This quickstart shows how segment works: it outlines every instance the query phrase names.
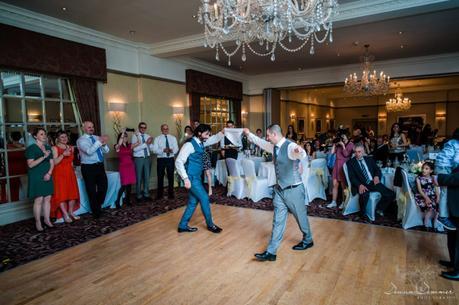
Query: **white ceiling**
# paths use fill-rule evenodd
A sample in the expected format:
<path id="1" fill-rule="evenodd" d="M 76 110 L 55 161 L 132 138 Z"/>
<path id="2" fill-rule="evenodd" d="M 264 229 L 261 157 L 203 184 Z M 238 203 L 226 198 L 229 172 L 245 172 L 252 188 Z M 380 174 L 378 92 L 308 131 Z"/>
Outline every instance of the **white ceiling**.
<path id="1" fill-rule="evenodd" d="M 252 75 L 256 74 L 343 65 L 358 62 L 363 50 L 363 45 L 367 43 L 371 45 L 370 50 L 378 60 L 383 60 L 446 53 L 459 52 L 459 25 L 459 1 L 448 1 L 449 7 L 444 6 L 445 2 L 435 5 L 428 5 L 424 11 L 404 9 L 403 13 L 390 11 L 383 15 L 379 20 L 362 18 L 358 22 L 344 23 L 336 23 L 333 43 L 328 45 L 316 45 L 315 55 L 311 56 L 306 48 L 303 52 L 290 53 L 276 52 L 276 62 L 272 62 L 267 58 L 249 56 L 243 65 L 240 56 L 233 56 L 231 69 Z M 201 0 L 97 0 L 1 0 L 7 3 L 129 40 L 153 45 L 168 41 L 202 33 L 202 27 L 193 16 L 197 11 Z M 215 51 L 200 47 L 187 50 L 186 56 L 228 67 L 221 54 L 221 62 L 215 62 Z M 340 0 L 341 5 L 360 2 L 357 0 Z M 358 46 L 352 45 L 358 40 Z M 133 35 L 128 32 L 135 31 Z M 381 3 L 389 1 L 381 0 Z M 403 34 L 399 35 L 400 30 Z"/>

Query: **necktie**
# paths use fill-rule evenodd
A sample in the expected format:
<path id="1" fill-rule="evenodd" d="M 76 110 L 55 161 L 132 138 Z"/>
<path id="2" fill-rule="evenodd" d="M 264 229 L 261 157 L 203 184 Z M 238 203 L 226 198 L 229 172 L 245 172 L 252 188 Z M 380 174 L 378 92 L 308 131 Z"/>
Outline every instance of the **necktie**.
<path id="1" fill-rule="evenodd" d="M 97 152 L 97 155 L 100 162 L 103 162 L 103 154 L 100 148 L 98 148 L 96 152 Z M 91 134 L 90 138 L 93 144 L 97 141 L 95 139 Z"/>
<path id="2" fill-rule="evenodd" d="M 278 160 L 277 159 L 278 151 L 279 148 L 276 144 L 274 147 L 274 161 Z"/>
<path id="3" fill-rule="evenodd" d="M 360 162 L 359 163 L 365 179 L 366 179 L 366 183 L 369 184 L 371 181 L 370 176 L 369 178 L 368 173 L 363 163 L 363 159 L 362 159 L 358 161 Z"/>
<path id="4" fill-rule="evenodd" d="M 167 154 L 166 154 L 168 158 L 170 155 L 169 150 L 170 148 L 168 139 L 167 135 L 165 135 L 166 141 L 165 139 L 166 142 L 165 143 L 166 147 L 168 150 Z"/>
<path id="5" fill-rule="evenodd" d="M 148 149 L 146 148 L 144 148 L 144 157 L 148 157 Z M 145 135 L 143 134 L 141 135 L 142 141 L 142 143 L 145 143 Z"/>

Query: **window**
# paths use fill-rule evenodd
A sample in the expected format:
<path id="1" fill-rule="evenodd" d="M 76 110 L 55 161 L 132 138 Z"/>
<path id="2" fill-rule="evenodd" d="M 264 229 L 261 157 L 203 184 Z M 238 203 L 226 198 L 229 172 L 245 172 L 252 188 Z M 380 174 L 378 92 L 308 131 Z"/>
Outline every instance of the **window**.
<path id="1" fill-rule="evenodd" d="M 0 203 L 27 201 L 27 168 L 24 149 L 35 141 L 31 135 L 34 128 L 43 126 L 48 134 L 51 142 L 54 134 L 60 130 L 69 130 L 71 140 L 75 139 L 80 135 L 81 121 L 74 95 L 70 87 L 68 79 L 41 75 L 35 75 L 10 71 L 0 71 Z"/>
<path id="2" fill-rule="evenodd" d="M 236 121 L 236 114 L 234 110 L 234 106 L 232 101 L 227 99 L 214 98 L 208 97 L 200 97 L 200 122 L 206 124 L 210 125 L 212 128 L 212 133 L 216 133 L 224 128 L 227 121 L 230 120 Z"/>

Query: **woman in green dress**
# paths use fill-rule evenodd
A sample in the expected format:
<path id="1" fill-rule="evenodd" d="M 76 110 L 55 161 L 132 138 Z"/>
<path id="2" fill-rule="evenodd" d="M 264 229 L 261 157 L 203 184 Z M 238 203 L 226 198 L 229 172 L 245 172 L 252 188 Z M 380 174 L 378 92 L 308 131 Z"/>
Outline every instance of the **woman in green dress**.
<path id="1" fill-rule="evenodd" d="M 33 131 L 32 135 L 35 140 L 35 143 L 26 148 L 25 155 L 27 160 L 27 164 L 29 168 L 28 173 L 28 194 L 29 198 L 34 199 L 33 211 L 36 223 L 36 229 L 39 231 L 43 231 L 40 216 L 41 218 L 41 211 L 44 210 L 44 222 L 49 227 L 53 227 L 53 226 L 50 220 L 50 204 L 51 196 L 53 193 L 53 182 L 51 178 L 54 165 L 50 147 L 47 143 L 47 138 L 46 131 L 42 128 L 38 128 Z"/>

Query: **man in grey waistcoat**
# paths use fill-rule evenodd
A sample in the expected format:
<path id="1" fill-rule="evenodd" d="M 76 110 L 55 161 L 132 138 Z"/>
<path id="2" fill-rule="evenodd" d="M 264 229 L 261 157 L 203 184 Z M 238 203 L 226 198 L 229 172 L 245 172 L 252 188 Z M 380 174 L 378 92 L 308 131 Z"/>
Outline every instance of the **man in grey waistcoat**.
<path id="1" fill-rule="evenodd" d="M 273 154 L 273 162 L 275 166 L 277 184 L 274 188 L 274 197 L 273 201 L 274 209 L 272 235 L 268 246 L 265 252 L 254 254 L 258 261 L 276 261 L 276 254 L 282 240 L 286 225 L 288 212 L 291 212 L 294 216 L 303 235 L 301 242 L 293 247 L 294 250 L 305 250 L 313 246 L 312 235 L 307 215 L 307 211 L 305 205 L 305 191 L 299 170 L 300 160 L 306 157 L 306 152 L 297 144 L 285 138 L 279 125 L 273 124 L 267 128 L 267 141 L 264 140 L 251 133 L 249 129 L 245 128 L 244 131 L 250 141 L 268 152 Z"/>

